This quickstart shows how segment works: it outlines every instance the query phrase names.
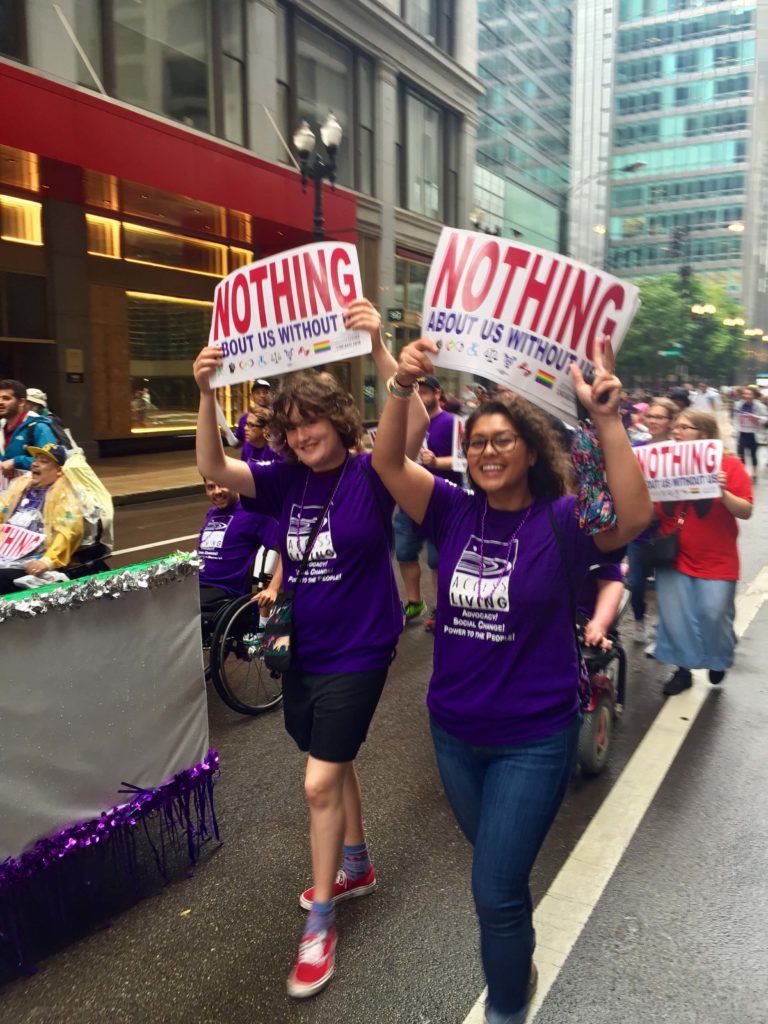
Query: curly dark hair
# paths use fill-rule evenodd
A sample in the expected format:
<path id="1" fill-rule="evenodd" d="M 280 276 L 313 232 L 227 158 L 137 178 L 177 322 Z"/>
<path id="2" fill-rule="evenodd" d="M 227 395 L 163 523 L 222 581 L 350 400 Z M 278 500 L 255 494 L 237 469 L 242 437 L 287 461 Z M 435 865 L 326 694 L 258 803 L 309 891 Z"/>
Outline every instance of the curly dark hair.
<path id="1" fill-rule="evenodd" d="M 536 462 L 528 469 L 528 484 L 533 498 L 554 500 L 565 495 L 570 489 L 571 463 L 551 420 L 542 412 L 525 399 L 516 396 L 506 401 L 494 400 L 484 403 L 472 412 L 466 423 L 464 442 L 465 450 L 478 419 L 488 415 L 499 414 L 507 419 L 530 450 L 536 454 Z"/>
<path id="2" fill-rule="evenodd" d="M 309 421 L 324 418 L 329 420 L 338 433 L 344 447 L 348 450 L 362 450 L 363 425 L 360 413 L 351 396 L 330 373 L 307 370 L 294 373 L 284 380 L 272 404 L 272 416 L 269 428 L 271 437 L 287 461 L 298 461 L 287 442 L 286 434 L 292 427 L 290 420 L 292 410 L 296 409 L 302 418 Z"/>

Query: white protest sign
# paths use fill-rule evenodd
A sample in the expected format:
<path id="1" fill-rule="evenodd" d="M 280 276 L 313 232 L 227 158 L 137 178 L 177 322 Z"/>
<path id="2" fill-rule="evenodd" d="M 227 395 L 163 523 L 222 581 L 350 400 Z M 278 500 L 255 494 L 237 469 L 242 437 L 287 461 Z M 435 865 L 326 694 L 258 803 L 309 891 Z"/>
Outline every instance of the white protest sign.
<path id="1" fill-rule="evenodd" d="M 698 500 L 720 496 L 722 491 L 717 477 L 721 467 L 723 446 L 720 440 L 706 439 L 680 442 L 672 441 L 654 443 L 637 447 L 633 449 L 644 475 L 652 500 L 660 501 Z"/>
<path id="2" fill-rule="evenodd" d="M 465 427 L 467 418 L 455 414 L 453 425 L 452 458 L 452 468 L 454 472 L 464 473 L 467 469 L 467 461 L 463 446 L 465 431 Z"/>
<path id="3" fill-rule="evenodd" d="M 216 287 L 209 342 L 221 348 L 224 355 L 223 366 L 211 376 L 211 386 L 218 387 L 260 377 L 268 377 L 371 352 L 371 340 L 369 334 L 344 329 L 342 310 L 354 299 L 363 297 L 357 251 L 353 244 L 338 242 L 321 242 L 287 251 L 238 269 L 222 280 Z"/>
<path id="4" fill-rule="evenodd" d="M 434 360 L 436 365 L 489 378 L 569 423 L 576 422 L 576 405 L 568 366 L 576 360 L 583 370 L 590 369 L 595 336 L 609 334 L 616 353 L 639 305 L 639 291 L 634 285 L 559 254 L 476 232 L 444 227 L 429 271 L 422 314 L 421 332 L 441 346 Z"/>
<path id="5" fill-rule="evenodd" d="M 0 563 L 7 563 L 21 560 L 35 552 L 44 542 L 44 535 L 22 527 L 5 523 L 0 525 Z"/>

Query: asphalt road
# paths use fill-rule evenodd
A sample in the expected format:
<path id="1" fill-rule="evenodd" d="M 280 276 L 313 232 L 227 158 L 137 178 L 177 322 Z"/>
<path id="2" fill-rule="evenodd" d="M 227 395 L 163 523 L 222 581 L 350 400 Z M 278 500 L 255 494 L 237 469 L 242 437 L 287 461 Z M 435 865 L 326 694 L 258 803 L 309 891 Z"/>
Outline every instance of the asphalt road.
<path id="1" fill-rule="evenodd" d="M 285 981 L 304 921 L 296 899 L 309 878 L 301 757 L 284 734 L 279 711 L 256 719 L 241 718 L 209 694 L 211 741 L 220 751 L 222 770 L 216 797 L 224 844 L 207 855 L 192 878 L 178 881 L 115 919 L 110 929 L 96 932 L 45 960 L 37 976 L 12 982 L 0 993 L 0 1019 L 5 1024 L 96 1024 L 106 1018 L 118 1024 L 255 1024 L 365 1022 L 373 1024 L 461 1024 L 483 987 L 469 884 L 470 852 L 455 825 L 440 789 L 427 730 L 424 699 L 431 661 L 431 638 L 415 623 L 405 632 L 367 743 L 359 759 L 369 839 L 381 883 L 374 895 L 340 907 L 337 975 L 325 993 L 300 1004 L 285 996 Z M 600 779 L 574 778 L 562 810 L 538 860 L 532 880 L 535 900 L 545 892 L 661 707 L 661 669 L 627 639 L 630 667 L 626 713 L 617 727 L 612 762 Z M 118 550 L 196 533 L 207 503 L 202 496 L 119 509 L 117 524 Z M 745 529 L 745 576 L 748 581 L 766 561 L 765 517 L 762 513 Z M 114 560 L 116 564 L 147 560 L 194 542 L 148 548 Z"/>

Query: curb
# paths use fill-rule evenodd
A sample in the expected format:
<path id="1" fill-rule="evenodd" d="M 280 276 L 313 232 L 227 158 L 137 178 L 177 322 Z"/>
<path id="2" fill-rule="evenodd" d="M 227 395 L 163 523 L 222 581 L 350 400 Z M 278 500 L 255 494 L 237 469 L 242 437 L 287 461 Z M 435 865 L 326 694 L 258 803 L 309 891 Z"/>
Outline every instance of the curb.
<path id="1" fill-rule="evenodd" d="M 113 495 L 112 499 L 114 507 L 132 505 L 193 495 L 203 495 L 200 483 L 195 484 L 183 485 L 154 490 L 141 491 L 132 493 Z"/>

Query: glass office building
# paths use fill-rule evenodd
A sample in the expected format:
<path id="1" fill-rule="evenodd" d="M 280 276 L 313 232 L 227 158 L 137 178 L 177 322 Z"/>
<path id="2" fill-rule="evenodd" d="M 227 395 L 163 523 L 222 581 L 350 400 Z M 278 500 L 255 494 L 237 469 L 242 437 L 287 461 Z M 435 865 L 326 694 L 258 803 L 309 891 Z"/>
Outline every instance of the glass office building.
<path id="1" fill-rule="evenodd" d="M 475 187 L 475 201 L 483 225 L 537 246 L 558 249 L 560 240 L 560 208 L 569 180 L 569 145 L 571 54 L 571 2 L 547 3 L 543 0 L 480 0 L 478 7 L 478 74 L 486 90 L 480 100 Z"/>
<path id="2" fill-rule="evenodd" d="M 734 297 L 742 297 L 742 265 L 750 174 L 754 171 L 758 125 L 754 118 L 756 38 L 756 3 L 725 1 L 703 5 L 699 0 L 619 0 L 615 40 L 610 209 L 607 265 L 620 275 L 636 277 L 676 270 L 683 263 L 695 273 L 723 284 Z M 620 167 L 637 166 L 631 177 L 618 182 Z"/>

